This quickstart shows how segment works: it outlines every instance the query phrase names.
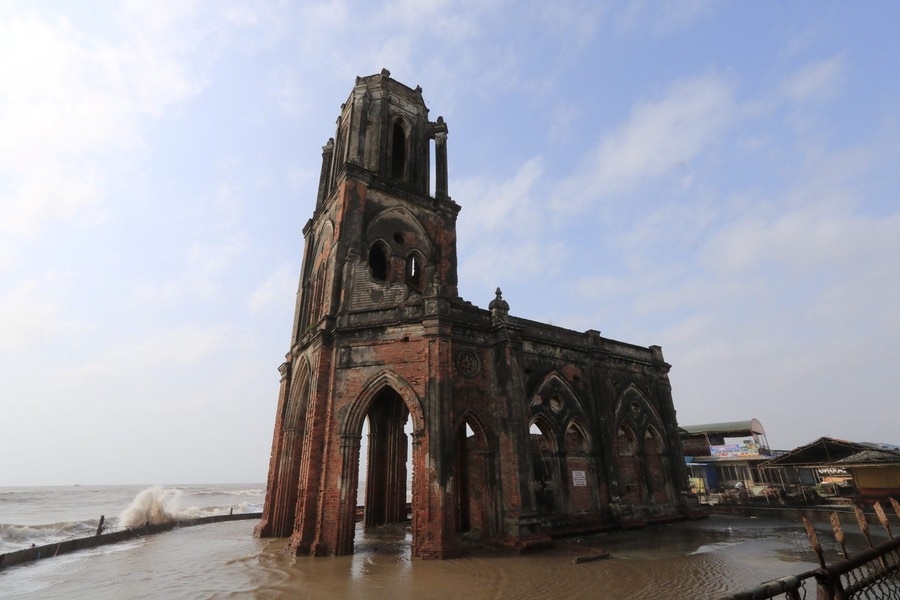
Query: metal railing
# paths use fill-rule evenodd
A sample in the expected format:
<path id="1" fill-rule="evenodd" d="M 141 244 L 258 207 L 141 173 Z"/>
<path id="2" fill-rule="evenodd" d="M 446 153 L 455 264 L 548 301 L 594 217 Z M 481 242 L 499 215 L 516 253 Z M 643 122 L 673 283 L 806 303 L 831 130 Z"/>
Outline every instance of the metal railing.
<path id="1" fill-rule="evenodd" d="M 894 538 L 888 517 L 880 503 L 876 502 L 874 507 L 877 518 L 888 534 L 889 541 L 873 546 L 866 516 L 860 508 L 854 508 L 860 530 L 869 545 L 868 549 L 852 557 L 846 551 L 844 533 L 837 513 L 831 514 L 831 524 L 835 539 L 840 546 L 843 559 L 830 565 L 826 561 L 817 533 L 809 519 L 802 517 L 811 546 L 819 563 L 819 568 L 799 575 L 785 577 L 761 584 L 751 589 L 726 596 L 720 600 L 765 600 L 772 599 L 799 600 L 803 599 L 828 600 L 900 600 L 900 538 Z M 900 520 L 900 503 L 890 497 L 891 506 Z"/>

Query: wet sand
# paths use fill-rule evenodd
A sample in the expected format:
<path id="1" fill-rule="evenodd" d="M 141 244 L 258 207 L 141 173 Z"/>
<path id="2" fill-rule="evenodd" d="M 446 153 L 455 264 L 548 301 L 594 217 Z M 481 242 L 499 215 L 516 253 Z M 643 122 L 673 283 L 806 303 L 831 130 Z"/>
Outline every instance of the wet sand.
<path id="1" fill-rule="evenodd" d="M 409 532 L 401 526 L 357 532 L 356 553 L 351 557 L 323 558 L 294 557 L 284 552 L 285 539 L 258 540 L 252 537 L 253 520 L 188 528 L 0 572 L 0 587 L 9 597 L 72 598 L 357 598 L 362 599 L 399 598 L 614 598 L 618 599 L 711 598 L 746 589 L 760 582 L 813 569 L 816 565 L 800 523 L 714 516 L 706 520 L 564 540 L 557 548 L 524 555 L 489 549 L 473 550 L 463 558 L 446 561 L 427 561 L 410 558 Z M 612 558 L 576 564 L 574 558 L 593 552 L 580 550 L 578 546 L 605 548 Z M 851 542 L 861 549 L 865 540 L 851 536 Z"/>

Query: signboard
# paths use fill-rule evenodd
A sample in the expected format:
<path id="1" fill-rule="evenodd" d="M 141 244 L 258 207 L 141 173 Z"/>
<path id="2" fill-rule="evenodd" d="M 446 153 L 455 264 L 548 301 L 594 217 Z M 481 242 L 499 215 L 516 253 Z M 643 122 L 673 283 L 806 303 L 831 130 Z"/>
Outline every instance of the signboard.
<path id="1" fill-rule="evenodd" d="M 740 444 L 714 445 L 710 445 L 710 455 L 714 457 L 724 458 L 733 457 L 759 456 L 759 445 L 751 441 L 746 441 Z"/>
<path id="2" fill-rule="evenodd" d="M 817 472 L 822 475 L 833 475 L 849 477 L 850 476 L 849 472 L 842 468 L 832 467 L 825 467 L 821 468 L 817 468 Z"/>
<path id="3" fill-rule="evenodd" d="M 578 487 L 587 487 L 586 476 L 586 471 L 572 471 L 573 486 Z"/>

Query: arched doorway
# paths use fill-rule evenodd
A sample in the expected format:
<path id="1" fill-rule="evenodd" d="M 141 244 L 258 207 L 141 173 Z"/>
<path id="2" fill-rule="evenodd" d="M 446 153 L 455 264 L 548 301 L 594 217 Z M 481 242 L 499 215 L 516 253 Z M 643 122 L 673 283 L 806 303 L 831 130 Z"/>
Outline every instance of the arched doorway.
<path id="1" fill-rule="evenodd" d="M 393 388 L 385 387 L 373 399 L 366 416 L 368 427 L 367 458 L 365 484 L 364 527 L 372 527 L 392 523 L 401 523 L 407 521 L 407 493 L 409 466 L 409 438 L 405 431 L 409 412 L 401 396 Z"/>
<path id="2" fill-rule="evenodd" d="M 427 523 L 427 511 L 415 510 L 416 502 L 428 503 L 427 477 L 424 467 L 427 463 L 428 439 L 425 431 L 421 400 L 403 379 L 390 372 L 383 372 L 371 379 L 348 408 L 340 432 L 341 467 L 339 484 L 333 497 L 323 499 L 341 506 L 336 522 L 321 527 L 326 530 L 331 526 L 335 527 L 335 555 L 352 554 L 357 527 L 356 520 L 360 499 L 364 507 L 362 527 L 372 527 L 392 523 L 408 522 L 407 502 L 410 495 L 413 505 L 411 530 L 412 552 L 416 556 L 427 555 L 431 550 L 418 534 L 421 523 Z M 366 431 L 366 441 L 361 439 Z"/>
<path id="3" fill-rule="evenodd" d="M 458 426 L 456 432 L 456 447 L 454 499 L 456 514 L 456 532 L 461 533 L 469 533 L 481 536 L 493 534 L 493 524 L 492 495 L 490 491 L 490 455 L 484 428 L 469 414 Z"/>
<path id="4" fill-rule="evenodd" d="M 644 442 L 647 461 L 648 485 L 653 503 L 663 504 L 671 501 L 673 495 L 671 491 L 668 469 L 664 446 L 661 437 L 653 426 L 647 428 Z"/>
<path id="5" fill-rule="evenodd" d="M 559 489 L 559 481 L 557 447 L 552 432 L 552 427 L 541 415 L 531 422 L 529 429 L 530 452 L 532 460 L 534 500 L 537 513 L 546 515 L 555 513 L 559 505 L 558 493 Z"/>
<path id="6" fill-rule="evenodd" d="M 589 443 L 583 426 L 574 419 L 567 427 L 564 444 L 565 460 L 567 474 L 566 478 L 570 511 L 574 513 L 590 511 L 594 508 L 594 491 L 596 479 L 591 458 L 589 452 Z"/>
<path id="7" fill-rule="evenodd" d="M 640 451 L 639 443 L 632 428 L 628 424 L 622 423 L 618 429 L 615 443 L 619 470 L 619 495 L 626 501 L 632 504 L 642 504 L 644 499 L 644 478 L 639 455 Z"/>

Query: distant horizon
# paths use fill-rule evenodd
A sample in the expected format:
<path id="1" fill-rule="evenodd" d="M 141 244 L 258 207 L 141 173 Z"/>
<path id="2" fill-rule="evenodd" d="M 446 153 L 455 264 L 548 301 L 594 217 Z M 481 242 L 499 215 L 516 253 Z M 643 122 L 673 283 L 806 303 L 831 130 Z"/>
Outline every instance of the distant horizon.
<path id="1" fill-rule="evenodd" d="M 12 484 L 8 485 L 4 484 L 0 485 L 0 489 L 7 488 L 35 488 L 39 487 L 54 488 L 79 487 L 143 487 L 147 488 L 158 487 L 164 488 L 177 487 L 220 486 L 242 486 L 242 485 L 259 487 L 265 490 L 266 486 L 266 481 L 260 483 L 246 482 L 192 483 L 112 483 L 105 484 L 95 483 L 83 484 L 79 483 L 65 484 L 34 484 L 22 485 Z"/>

